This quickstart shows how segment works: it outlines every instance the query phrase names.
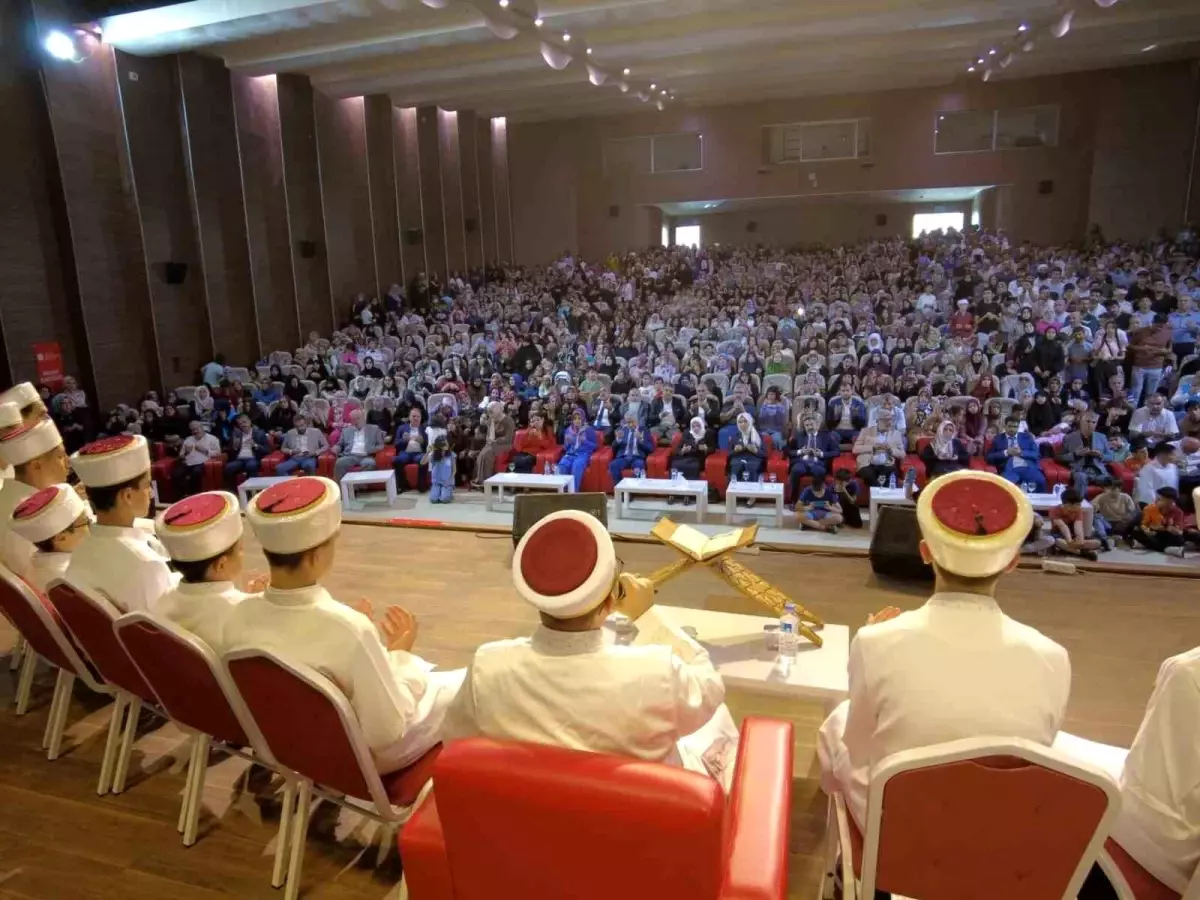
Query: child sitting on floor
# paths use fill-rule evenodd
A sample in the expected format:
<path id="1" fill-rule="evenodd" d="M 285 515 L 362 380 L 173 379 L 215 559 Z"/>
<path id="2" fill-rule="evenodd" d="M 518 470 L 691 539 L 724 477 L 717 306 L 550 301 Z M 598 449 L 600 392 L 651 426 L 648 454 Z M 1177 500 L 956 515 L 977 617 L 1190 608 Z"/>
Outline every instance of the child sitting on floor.
<path id="1" fill-rule="evenodd" d="M 445 434 L 436 437 L 422 463 L 428 467 L 431 482 L 430 495 L 431 502 L 436 504 L 453 502 L 456 456 L 449 448 Z"/>
<path id="2" fill-rule="evenodd" d="M 810 529 L 836 534 L 843 522 L 840 507 L 839 499 L 828 491 L 824 478 L 819 480 L 814 479 L 811 485 L 802 492 L 800 499 L 801 508 L 800 523 L 801 530 Z"/>

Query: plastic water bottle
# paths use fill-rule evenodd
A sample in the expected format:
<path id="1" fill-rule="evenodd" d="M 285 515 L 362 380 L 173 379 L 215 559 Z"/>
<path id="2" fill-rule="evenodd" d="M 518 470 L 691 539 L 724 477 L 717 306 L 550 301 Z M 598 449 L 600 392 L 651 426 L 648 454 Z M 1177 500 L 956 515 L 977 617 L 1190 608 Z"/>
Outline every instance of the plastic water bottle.
<path id="1" fill-rule="evenodd" d="M 779 656 L 787 659 L 794 658 L 798 650 L 799 640 L 799 629 L 800 619 L 796 613 L 794 604 L 790 602 L 785 604 L 784 611 L 779 620 Z"/>
<path id="2" fill-rule="evenodd" d="M 683 476 L 681 472 L 677 469 L 673 469 L 671 475 L 671 480 L 677 483 L 683 481 Z"/>
<path id="3" fill-rule="evenodd" d="M 1053 491 L 1054 496 L 1057 500 L 1061 500 L 1061 497 L 1066 488 L 1065 484 L 1059 483 L 1054 486 Z"/>
<path id="4" fill-rule="evenodd" d="M 896 489 L 897 485 L 897 481 L 896 476 L 894 472 L 892 472 L 889 477 L 888 486 L 889 489 Z"/>
<path id="5" fill-rule="evenodd" d="M 552 468 L 550 462 L 546 461 L 544 465 L 544 469 L 543 474 L 548 476 L 552 474 Z"/>

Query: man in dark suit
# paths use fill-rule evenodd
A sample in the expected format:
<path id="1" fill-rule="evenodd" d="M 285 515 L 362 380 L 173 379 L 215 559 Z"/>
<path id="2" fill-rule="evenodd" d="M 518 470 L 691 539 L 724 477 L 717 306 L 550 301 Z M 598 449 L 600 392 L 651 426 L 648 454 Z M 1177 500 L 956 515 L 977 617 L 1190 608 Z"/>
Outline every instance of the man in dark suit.
<path id="1" fill-rule="evenodd" d="M 801 429 L 796 431 L 786 445 L 790 462 L 789 475 L 790 495 L 794 504 L 799 497 L 801 479 L 807 475 L 812 477 L 814 483 L 823 482 L 830 466 L 841 450 L 837 435 L 820 429 L 820 418 L 815 415 L 804 416 Z"/>
<path id="2" fill-rule="evenodd" d="M 1036 492 L 1043 493 L 1047 490 L 1046 479 L 1039 466 L 1040 450 L 1034 438 L 1027 432 L 1019 431 L 1020 419 L 1011 415 L 1005 422 L 1005 431 L 994 439 L 986 457 L 988 464 L 994 466 L 1002 477 L 1017 485 L 1032 484 Z"/>
<path id="3" fill-rule="evenodd" d="M 239 415 L 225 449 L 227 457 L 224 470 L 227 483 L 234 484 L 238 475 L 243 473 L 249 478 L 257 476 L 259 472 L 262 458 L 270 452 L 267 433 L 261 429 L 253 427 L 247 415 Z"/>
<path id="4" fill-rule="evenodd" d="M 664 384 L 660 395 L 651 403 L 648 420 L 648 426 L 653 427 L 658 425 L 664 411 L 669 411 L 675 422 L 683 422 L 688 420 L 688 411 L 683 399 L 675 394 L 674 387 L 669 384 Z"/>

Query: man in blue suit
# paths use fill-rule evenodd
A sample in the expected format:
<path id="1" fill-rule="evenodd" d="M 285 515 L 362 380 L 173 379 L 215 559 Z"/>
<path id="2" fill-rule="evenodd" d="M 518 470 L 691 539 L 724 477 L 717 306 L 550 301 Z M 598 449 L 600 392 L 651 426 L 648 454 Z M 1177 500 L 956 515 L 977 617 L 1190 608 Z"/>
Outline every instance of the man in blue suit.
<path id="1" fill-rule="evenodd" d="M 801 429 L 796 431 L 788 442 L 790 496 L 795 503 L 799 497 L 801 479 L 806 475 L 811 476 L 814 484 L 824 482 L 830 465 L 840 452 L 840 443 L 836 434 L 821 430 L 818 415 L 804 416 Z"/>
<path id="2" fill-rule="evenodd" d="M 853 387 L 845 382 L 841 387 L 838 395 L 830 400 L 827 411 L 827 424 L 829 429 L 837 434 L 841 441 L 853 442 L 857 437 L 859 431 L 867 425 L 867 411 L 864 401 L 853 395 Z"/>
<path id="3" fill-rule="evenodd" d="M 986 458 L 988 463 L 996 468 L 1003 477 L 1019 486 L 1032 483 L 1035 492 L 1044 493 L 1047 489 L 1045 477 L 1039 466 L 1040 454 L 1039 448 L 1034 438 L 1027 432 L 1019 431 L 1020 419 L 1011 415 L 1005 422 L 1005 431 L 994 439 Z"/>
<path id="4" fill-rule="evenodd" d="M 633 469 L 636 477 L 645 477 L 646 455 L 653 453 L 654 446 L 648 431 L 639 425 L 637 413 L 630 411 L 625 414 L 623 425 L 617 429 L 612 445 L 614 457 L 609 466 L 609 471 L 614 484 L 621 482 L 623 470 L 629 468 Z"/>

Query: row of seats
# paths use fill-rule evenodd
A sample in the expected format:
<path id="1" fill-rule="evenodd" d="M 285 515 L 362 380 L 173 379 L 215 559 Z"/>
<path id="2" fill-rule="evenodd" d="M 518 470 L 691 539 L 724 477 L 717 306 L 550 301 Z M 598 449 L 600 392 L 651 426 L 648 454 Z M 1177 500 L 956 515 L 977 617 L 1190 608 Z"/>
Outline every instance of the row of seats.
<path id="1" fill-rule="evenodd" d="M 211 743 L 271 769 L 285 780 L 283 807 L 275 848 L 272 886 L 286 885 L 285 900 L 298 897 L 309 814 L 315 797 L 339 803 L 380 823 L 378 865 L 395 838 L 403 855 L 407 893 L 413 900 L 447 900 L 496 895 L 528 897 L 591 896 L 782 900 L 786 895 L 793 760 L 792 726 L 785 722 L 751 718 L 744 723 L 732 792 L 727 799 L 716 781 L 678 768 L 556 748 L 476 739 L 433 749 L 409 768 L 380 777 L 348 701 L 339 689 L 318 672 L 257 650 L 235 651 L 220 659 L 197 637 L 142 612 L 114 618 L 107 603 L 60 581 L 43 596 L 0 567 L 0 608 L 27 641 L 17 712 L 24 715 L 39 656 L 59 671 L 44 741 L 52 760 L 58 757 L 75 677 L 115 700 L 97 793 L 120 793 L 125 786 L 139 714 L 144 706 L 194 734 L 178 828 L 187 847 L 195 842 Z M 597 846 L 622 857 L 584 891 L 568 889 Z M 447 852 L 450 844 L 469 850 L 467 857 Z"/>

